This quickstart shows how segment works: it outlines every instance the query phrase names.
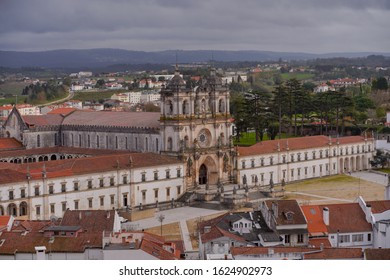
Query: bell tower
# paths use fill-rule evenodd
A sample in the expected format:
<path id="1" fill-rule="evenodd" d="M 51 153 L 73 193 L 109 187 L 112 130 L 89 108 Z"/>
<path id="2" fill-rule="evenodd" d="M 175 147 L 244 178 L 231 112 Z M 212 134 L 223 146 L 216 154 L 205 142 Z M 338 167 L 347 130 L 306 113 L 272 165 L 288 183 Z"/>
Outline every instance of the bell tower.
<path id="1" fill-rule="evenodd" d="M 161 153 L 178 157 L 186 162 L 186 177 L 187 187 L 200 185 L 224 183 L 232 181 L 233 173 L 233 163 L 234 149 L 232 144 L 231 129 L 232 120 L 230 115 L 229 106 L 230 96 L 228 88 L 217 75 L 215 70 L 211 69 L 210 76 L 202 79 L 196 87 L 192 88 L 187 85 L 176 68 L 175 75 L 161 91 L 161 116 L 160 120 L 162 145 Z"/>

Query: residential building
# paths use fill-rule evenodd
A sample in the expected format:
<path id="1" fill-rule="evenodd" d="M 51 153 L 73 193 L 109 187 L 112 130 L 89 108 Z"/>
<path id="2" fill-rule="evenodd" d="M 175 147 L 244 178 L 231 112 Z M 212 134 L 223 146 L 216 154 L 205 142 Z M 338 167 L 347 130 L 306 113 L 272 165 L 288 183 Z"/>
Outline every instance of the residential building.
<path id="1" fill-rule="evenodd" d="M 306 218 L 296 200 L 267 200 L 260 203 L 259 209 L 268 227 L 272 230 L 276 232 L 282 237 L 283 243 L 286 246 L 308 246 L 308 231 Z"/>

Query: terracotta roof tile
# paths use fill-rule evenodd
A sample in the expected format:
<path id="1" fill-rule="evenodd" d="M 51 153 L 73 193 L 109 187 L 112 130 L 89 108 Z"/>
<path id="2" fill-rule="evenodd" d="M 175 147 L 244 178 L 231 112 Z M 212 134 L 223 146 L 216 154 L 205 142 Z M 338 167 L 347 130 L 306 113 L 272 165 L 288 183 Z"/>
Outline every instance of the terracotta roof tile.
<path id="1" fill-rule="evenodd" d="M 149 254 L 161 260 L 175 260 L 177 259 L 174 254 L 167 251 L 160 245 L 157 244 L 146 239 L 143 239 L 141 245 L 140 249 Z"/>
<path id="2" fill-rule="evenodd" d="M 308 253 L 304 254 L 304 258 L 305 260 L 314 259 L 328 260 L 335 259 L 363 259 L 363 253 L 361 248 L 324 248 L 322 252 Z"/>
<path id="3" fill-rule="evenodd" d="M 76 108 L 68 107 L 70 108 L 67 107 L 63 108 L 58 108 L 53 110 L 47 113 L 50 114 L 56 114 L 64 116 L 64 117 L 67 116 L 77 110 Z"/>
<path id="4" fill-rule="evenodd" d="M 319 248 L 322 246 L 325 248 L 329 248 L 332 247 L 330 242 L 328 238 L 326 237 L 322 238 L 310 238 L 309 241 L 309 245 Z"/>
<path id="5" fill-rule="evenodd" d="M 50 237 L 45 237 L 43 233 L 33 232 L 27 234 L 23 234 L 19 232 L 3 232 L 0 238 L 5 240 L 2 246 L 0 246 L 0 254 L 12 255 L 16 253 L 35 253 L 35 246 L 44 246 L 47 248 L 47 252 L 76 252 L 80 253 L 85 251 L 85 248 L 102 248 L 102 237 L 101 233 L 81 233 L 76 237 L 56 237 L 50 242 Z"/>
<path id="6" fill-rule="evenodd" d="M 269 210 L 273 209 L 272 208 L 272 203 L 276 203 L 278 207 L 278 216 L 276 220 L 277 224 L 280 225 L 304 224 L 307 224 L 305 217 L 297 201 L 295 200 L 268 200 L 264 203 L 266 203 Z M 289 213 L 291 213 L 291 220 L 288 219 Z"/>
<path id="7" fill-rule="evenodd" d="M 63 116 L 55 114 L 51 114 L 53 115 L 28 115 L 22 116 L 23 119 L 26 124 L 30 127 L 49 126 L 54 126 L 59 125 L 61 124 L 63 120 Z"/>
<path id="8" fill-rule="evenodd" d="M 320 205 L 321 208 L 326 207 L 329 209 L 329 220 L 328 233 L 337 233 L 338 230 L 340 233 L 355 232 L 368 232 L 372 231 L 372 226 L 366 220 L 365 215 L 358 203 L 347 203 L 343 204 L 338 204 Z"/>
<path id="9" fill-rule="evenodd" d="M 246 243 L 246 240 L 242 237 L 229 232 L 222 229 L 216 226 L 212 226 L 210 231 L 205 233 L 201 234 L 201 238 L 203 243 L 206 243 L 219 238 L 222 237 L 226 237 L 237 241 Z"/>
<path id="10" fill-rule="evenodd" d="M 241 156 L 246 156 L 251 155 L 273 153 L 277 151 L 279 145 L 280 151 L 286 151 L 288 146 L 289 151 L 294 150 L 308 149 L 320 147 L 328 147 L 329 143 L 329 137 L 321 135 L 319 136 L 310 136 L 277 140 L 273 140 L 263 141 L 249 147 L 238 147 L 238 151 Z M 338 139 L 340 144 L 356 143 L 364 141 L 364 137 L 358 136 L 352 136 L 348 137 L 343 137 Z M 331 138 L 332 145 L 336 145 L 337 139 Z"/>
<path id="11" fill-rule="evenodd" d="M 149 153 L 127 153 L 125 154 L 103 155 L 99 156 L 82 158 L 68 159 L 53 161 L 29 163 L 30 164 L 20 164 L 0 163 L 0 171 L 4 176 L 0 176 L 0 184 L 15 182 L 23 182 L 26 178 L 28 168 L 32 178 L 41 178 L 44 165 L 46 170 L 46 174 L 48 178 L 57 178 L 66 176 L 86 174 L 109 171 L 113 170 L 129 168 L 129 160 L 132 158 L 133 168 L 138 168 L 156 166 L 161 166 L 175 164 L 182 164 L 177 158 Z"/>
<path id="12" fill-rule="evenodd" d="M 102 126 L 125 127 L 149 128 L 160 129 L 160 113 L 142 112 L 118 112 L 96 111 L 91 112 L 85 111 L 75 111 L 75 112 L 67 116 L 63 122 L 63 125 L 87 125 Z"/>
<path id="13" fill-rule="evenodd" d="M 11 218 L 11 216 L 0 216 L 0 231 L 3 231 L 1 230 L 6 229 Z"/>
<path id="14" fill-rule="evenodd" d="M 390 200 L 384 200 L 380 201 L 370 201 L 365 204 L 367 204 L 371 205 L 371 209 L 372 213 L 376 214 L 385 212 L 386 211 L 390 210 Z"/>
<path id="15" fill-rule="evenodd" d="M 312 236 L 317 236 L 326 235 L 328 230 L 323 220 L 323 214 L 322 216 L 323 210 L 317 205 L 310 205 L 308 206 L 301 206 L 301 208 L 306 218 L 308 227 L 309 234 Z"/>
<path id="16" fill-rule="evenodd" d="M 233 256 L 244 255 L 268 255 L 271 248 L 275 254 L 292 253 L 302 254 L 304 257 L 304 259 L 363 259 L 362 248 L 324 248 L 320 253 L 318 248 L 298 247 L 274 247 L 270 248 L 262 247 L 232 247 L 231 252 Z"/>
<path id="17" fill-rule="evenodd" d="M 365 255 L 365 259 L 370 260 L 390 260 L 390 249 L 365 249 L 364 253 Z"/>
<path id="18" fill-rule="evenodd" d="M 100 233 L 104 231 L 108 232 L 112 232 L 114 229 L 114 223 L 115 211 L 113 210 L 67 210 L 64 214 L 61 222 L 61 226 L 81 226 L 84 231 L 90 232 L 98 232 Z"/>
<path id="19" fill-rule="evenodd" d="M 8 150 L 19 149 L 23 149 L 23 144 L 14 138 L 0 138 L 0 150 Z"/>

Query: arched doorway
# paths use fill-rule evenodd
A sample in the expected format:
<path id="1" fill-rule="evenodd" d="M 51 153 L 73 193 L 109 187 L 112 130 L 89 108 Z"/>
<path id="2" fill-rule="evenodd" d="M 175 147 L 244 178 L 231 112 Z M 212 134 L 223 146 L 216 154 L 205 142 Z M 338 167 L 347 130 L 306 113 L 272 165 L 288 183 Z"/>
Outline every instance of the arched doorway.
<path id="1" fill-rule="evenodd" d="M 198 181 L 199 185 L 207 184 L 208 182 L 208 175 L 207 168 L 205 164 L 203 164 L 200 166 L 199 173 L 199 179 Z"/>
<path id="2" fill-rule="evenodd" d="M 28 214 L 27 207 L 27 203 L 23 201 L 23 202 L 20 203 L 19 210 L 19 215 L 22 216 L 27 216 Z"/>
<path id="3" fill-rule="evenodd" d="M 8 205 L 8 210 L 7 208 L 8 215 L 17 216 L 17 208 L 15 204 L 13 203 L 12 203 Z"/>

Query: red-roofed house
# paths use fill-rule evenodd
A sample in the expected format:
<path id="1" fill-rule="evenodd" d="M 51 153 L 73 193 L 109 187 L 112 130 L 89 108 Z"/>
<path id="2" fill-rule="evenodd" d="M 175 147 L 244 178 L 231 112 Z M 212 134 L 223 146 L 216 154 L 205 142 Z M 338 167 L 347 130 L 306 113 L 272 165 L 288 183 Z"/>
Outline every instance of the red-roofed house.
<path id="1" fill-rule="evenodd" d="M 277 232 L 282 238 L 285 246 L 306 246 L 308 243 L 308 227 L 307 222 L 303 213 L 296 200 L 269 200 L 261 202 L 259 209 L 269 228 Z"/>
<path id="2" fill-rule="evenodd" d="M 12 216 L 1 216 L 0 214 L 0 232 L 5 231 L 10 231 L 12 227 L 14 219 L 14 217 Z"/>

